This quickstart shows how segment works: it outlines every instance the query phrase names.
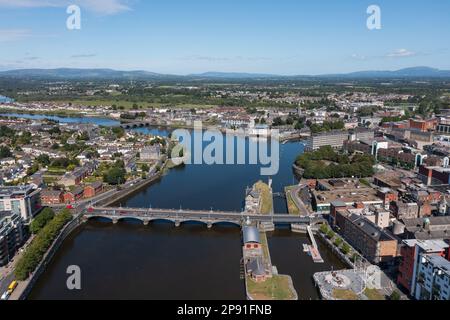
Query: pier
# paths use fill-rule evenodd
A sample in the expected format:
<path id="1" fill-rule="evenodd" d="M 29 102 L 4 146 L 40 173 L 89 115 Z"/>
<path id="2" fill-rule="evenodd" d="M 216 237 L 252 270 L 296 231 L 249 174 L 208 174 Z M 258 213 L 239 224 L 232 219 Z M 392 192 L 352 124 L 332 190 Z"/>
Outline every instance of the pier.
<path id="1" fill-rule="evenodd" d="M 307 232 L 310 238 L 312 244 L 313 245 L 309 246 L 309 251 L 314 262 L 317 263 L 324 263 L 324 261 L 321 256 L 319 251 L 318 246 L 313 234 L 312 229 L 310 226 L 307 226 Z"/>

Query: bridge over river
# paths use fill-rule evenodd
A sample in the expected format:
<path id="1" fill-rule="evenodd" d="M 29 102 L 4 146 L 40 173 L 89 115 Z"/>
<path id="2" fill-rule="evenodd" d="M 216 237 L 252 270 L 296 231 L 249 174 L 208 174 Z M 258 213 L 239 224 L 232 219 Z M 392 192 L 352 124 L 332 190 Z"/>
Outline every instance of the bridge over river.
<path id="1" fill-rule="evenodd" d="M 249 214 L 242 212 L 211 211 L 175 209 L 159 209 L 104 207 L 94 207 L 87 209 L 84 215 L 84 219 L 103 218 L 108 219 L 116 223 L 121 220 L 132 219 L 141 220 L 146 226 L 150 221 L 160 220 L 164 220 L 172 222 L 177 226 L 185 222 L 201 222 L 211 227 L 215 224 L 224 223 L 229 223 L 241 226 L 248 219 L 253 222 L 260 223 L 285 224 L 292 224 L 313 225 L 322 221 L 322 218 L 315 217 L 299 216 L 284 214 L 274 214 L 270 215 L 254 214 Z"/>

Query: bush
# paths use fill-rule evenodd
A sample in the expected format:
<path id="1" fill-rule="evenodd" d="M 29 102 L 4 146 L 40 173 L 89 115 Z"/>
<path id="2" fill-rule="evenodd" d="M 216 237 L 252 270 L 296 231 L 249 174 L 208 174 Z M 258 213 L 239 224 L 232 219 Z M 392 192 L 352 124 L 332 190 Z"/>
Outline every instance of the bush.
<path id="1" fill-rule="evenodd" d="M 401 298 L 400 293 L 398 291 L 394 291 L 389 297 L 390 300 L 400 300 Z"/>
<path id="2" fill-rule="evenodd" d="M 344 243 L 341 250 L 343 254 L 347 255 L 350 251 L 351 250 L 350 246 L 346 243 Z"/>
<path id="3" fill-rule="evenodd" d="M 322 224 L 319 230 L 324 234 L 327 234 L 329 231 L 329 229 L 327 225 L 326 224 Z"/>
<path id="4" fill-rule="evenodd" d="M 68 209 L 64 209 L 49 222 L 48 222 L 46 226 L 41 229 L 31 244 L 17 263 L 14 273 L 18 281 L 25 281 L 36 268 L 42 260 L 43 257 L 63 227 L 72 219 L 72 215 Z"/>
<path id="5" fill-rule="evenodd" d="M 331 240 L 332 239 L 334 238 L 335 234 L 332 230 L 329 230 L 328 234 L 327 232 L 327 238 Z"/>
<path id="6" fill-rule="evenodd" d="M 52 209 L 48 208 L 46 208 L 31 222 L 30 227 L 30 231 L 34 234 L 36 234 L 44 227 L 53 219 L 55 215 Z"/>
<path id="7" fill-rule="evenodd" d="M 341 238 L 337 238 L 334 243 L 336 246 L 337 247 L 339 247 L 343 244 L 343 240 Z"/>

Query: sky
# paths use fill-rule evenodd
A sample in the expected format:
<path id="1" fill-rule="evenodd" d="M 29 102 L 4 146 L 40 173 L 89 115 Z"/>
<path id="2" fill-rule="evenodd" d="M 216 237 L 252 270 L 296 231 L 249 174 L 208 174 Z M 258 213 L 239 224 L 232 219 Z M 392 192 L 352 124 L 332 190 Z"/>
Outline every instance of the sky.
<path id="1" fill-rule="evenodd" d="M 54 68 L 63 67 L 86 68 L 111 68 L 121 70 L 144 70 L 161 73 L 176 74 L 202 73 L 210 71 L 263 73 L 293 75 L 342 73 L 365 70 L 395 70 L 407 67 L 424 66 L 450 70 L 450 0 L 231 0 L 0 0 L 0 70 L 31 68 Z M 81 30 L 68 30 L 66 23 L 68 18 L 67 7 L 73 4 L 79 6 L 81 14 Z M 370 30 L 367 26 L 367 8 L 376 4 L 381 10 L 381 29 Z"/>

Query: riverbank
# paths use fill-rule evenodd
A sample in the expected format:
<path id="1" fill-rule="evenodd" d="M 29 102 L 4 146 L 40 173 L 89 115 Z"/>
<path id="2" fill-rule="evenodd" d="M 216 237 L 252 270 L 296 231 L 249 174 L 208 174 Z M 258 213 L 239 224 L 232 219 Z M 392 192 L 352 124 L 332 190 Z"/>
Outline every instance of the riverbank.
<path id="1" fill-rule="evenodd" d="M 60 232 L 52 244 L 35 270 L 28 279 L 24 281 L 20 281 L 17 288 L 11 295 L 10 300 L 25 300 L 32 290 L 39 278 L 44 272 L 54 256 L 64 241 L 74 230 L 80 226 L 83 222 L 80 214 L 67 224 L 65 226 Z"/>

